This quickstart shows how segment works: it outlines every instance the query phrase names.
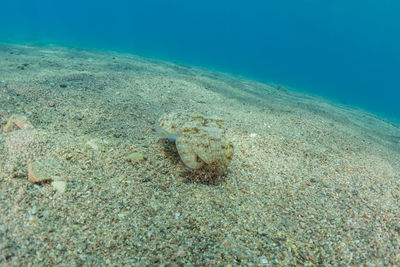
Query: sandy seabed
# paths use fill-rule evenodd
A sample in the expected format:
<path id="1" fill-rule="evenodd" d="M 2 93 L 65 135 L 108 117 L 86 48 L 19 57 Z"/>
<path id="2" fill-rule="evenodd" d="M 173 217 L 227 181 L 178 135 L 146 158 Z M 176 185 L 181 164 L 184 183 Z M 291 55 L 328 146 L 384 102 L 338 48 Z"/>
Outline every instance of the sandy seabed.
<path id="1" fill-rule="evenodd" d="M 281 86 L 265 84 L 211 71 L 127 54 L 81 50 L 52 46 L 44 46 L 0 44 L 0 127 L 0 256 L 0 265 L 65 266 L 131 266 L 158 265 L 179 266 L 204 265 L 208 266 L 353 265 L 400 265 L 400 128 L 367 112 L 289 90 Z M 181 162 L 174 144 L 165 140 L 157 133 L 155 123 L 162 114 L 178 110 L 223 118 L 230 139 L 235 146 L 235 155 L 225 175 L 210 184 L 201 180 Z M 58 188 L 52 181 L 32 182 L 28 179 L 28 162 L 44 163 L 40 171 L 63 183 L 66 188 Z M 15 114 L 25 116 L 33 128 L 4 130 L 9 118 Z"/>

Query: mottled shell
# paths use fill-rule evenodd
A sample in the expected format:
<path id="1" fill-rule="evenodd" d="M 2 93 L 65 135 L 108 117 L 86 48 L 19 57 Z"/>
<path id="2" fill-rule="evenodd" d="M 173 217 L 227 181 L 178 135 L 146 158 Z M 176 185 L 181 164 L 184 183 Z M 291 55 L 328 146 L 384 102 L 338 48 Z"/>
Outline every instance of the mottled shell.
<path id="1" fill-rule="evenodd" d="M 164 133 L 168 138 L 172 138 L 176 140 L 177 149 L 182 160 L 186 166 L 192 169 L 198 169 L 202 167 L 206 164 L 214 169 L 218 175 L 222 175 L 232 159 L 234 152 L 233 144 L 227 139 L 225 130 L 222 125 L 222 120 L 211 118 L 207 118 L 201 115 L 192 115 L 181 113 L 170 113 L 162 116 L 159 120 L 159 126 Z"/>

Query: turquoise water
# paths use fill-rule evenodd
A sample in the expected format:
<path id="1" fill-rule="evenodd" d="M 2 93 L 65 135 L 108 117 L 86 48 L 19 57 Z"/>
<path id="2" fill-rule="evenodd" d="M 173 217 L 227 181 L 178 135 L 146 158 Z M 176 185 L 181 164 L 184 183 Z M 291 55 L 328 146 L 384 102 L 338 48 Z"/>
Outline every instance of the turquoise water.
<path id="1" fill-rule="evenodd" d="M 162 0 L 134 1 L 99 1 L 1 0 L 0 5 L 0 40 L 15 42 L 54 43 L 70 46 L 101 49 L 110 49 L 200 66 L 232 73 L 258 80 L 277 83 L 368 110 L 395 121 L 400 121 L 400 109 L 398 105 L 400 98 L 400 15 L 400 2 L 395 0 L 331 1 L 310 0 L 304 1 L 287 0 L 273 1 L 231 1 L 226 0 L 212 1 Z"/>

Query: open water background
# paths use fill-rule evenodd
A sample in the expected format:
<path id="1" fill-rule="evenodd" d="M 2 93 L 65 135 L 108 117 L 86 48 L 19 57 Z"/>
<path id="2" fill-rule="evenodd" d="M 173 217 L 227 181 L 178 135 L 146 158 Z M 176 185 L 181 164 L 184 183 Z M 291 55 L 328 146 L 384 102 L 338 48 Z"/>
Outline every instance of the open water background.
<path id="1" fill-rule="evenodd" d="M 160 0 L 134 1 L 122 0 L 109 1 L 45 0 L 0 0 L 0 41 L 42 44 L 55 43 L 59 45 L 126 52 L 209 68 L 263 81 L 279 83 L 295 89 L 322 96 L 332 100 L 366 109 L 393 121 L 400 122 L 400 0 L 356 0 L 352 1 L 338 0 L 333 1 L 305 0 L 301 1 L 289 0 L 270 1 L 266 0 L 251 0 L 247 1 L 225 0 L 214 1 Z"/>

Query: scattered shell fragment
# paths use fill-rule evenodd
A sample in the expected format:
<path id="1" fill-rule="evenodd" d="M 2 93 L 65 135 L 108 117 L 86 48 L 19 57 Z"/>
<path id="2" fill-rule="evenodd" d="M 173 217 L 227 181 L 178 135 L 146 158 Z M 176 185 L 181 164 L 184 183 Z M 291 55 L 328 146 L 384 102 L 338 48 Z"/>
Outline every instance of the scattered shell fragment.
<path id="1" fill-rule="evenodd" d="M 159 119 L 158 124 L 162 133 L 169 139 L 175 140 L 177 149 L 182 160 L 187 167 L 193 169 L 199 169 L 206 165 L 214 169 L 217 175 L 222 175 L 232 159 L 234 152 L 233 145 L 226 136 L 226 131 L 222 125 L 223 121 L 219 119 L 205 117 L 201 115 L 194 115 L 177 112 L 165 114 Z"/>
<path id="2" fill-rule="evenodd" d="M 64 193 L 66 188 L 66 182 L 64 181 L 54 181 L 50 184 L 58 191 L 56 192 L 63 193 Z"/>
<path id="3" fill-rule="evenodd" d="M 38 183 L 40 182 L 52 180 L 52 178 L 50 177 L 46 168 L 42 163 L 38 162 L 29 162 L 28 165 L 28 175 L 29 181 L 33 182 L 34 183 Z"/>
<path id="4" fill-rule="evenodd" d="M 11 131 L 19 129 L 22 130 L 26 129 L 30 129 L 34 128 L 33 126 L 28 120 L 25 116 L 19 115 L 12 115 L 8 120 L 6 125 L 3 128 L 4 131 Z"/>
<path id="5" fill-rule="evenodd" d="M 44 158 L 34 161 L 28 163 L 28 175 L 29 181 L 36 183 L 38 183 L 46 181 L 63 181 L 65 180 L 60 169 L 58 162 L 52 160 L 47 158 Z"/>
<path id="6" fill-rule="evenodd" d="M 144 160 L 144 157 L 142 153 L 138 152 L 132 152 L 134 153 L 130 153 L 127 157 L 126 160 L 133 163 L 136 163 L 141 161 Z"/>
<path id="7" fill-rule="evenodd" d="M 21 130 L 17 130 L 5 133 L 5 139 L 4 146 L 7 153 L 7 159 L 3 166 L 5 172 L 14 175 L 16 172 L 21 171 L 25 172 L 28 162 L 35 161 L 39 158 L 43 156 L 49 154 L 46 148 L 50 145 L 52 141 L 49 135 L 45 132 L 30 128 L 30 129 Z"/>
<path id="8" fill-rule="evenodd" d="M 89 148 L 99 152 L 104 152 L 105 150 L 105 149 L 101 143 L 102 143 L 99 139 L 95 138 L 94 139 L 90 139 L 90 140 L 86 142 L 86 146 Z"/>

